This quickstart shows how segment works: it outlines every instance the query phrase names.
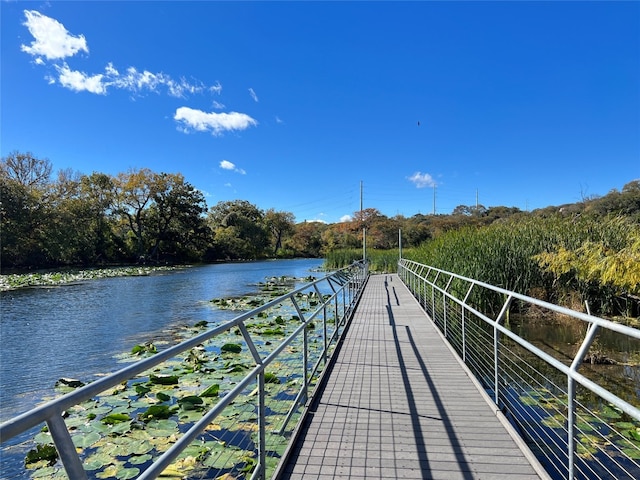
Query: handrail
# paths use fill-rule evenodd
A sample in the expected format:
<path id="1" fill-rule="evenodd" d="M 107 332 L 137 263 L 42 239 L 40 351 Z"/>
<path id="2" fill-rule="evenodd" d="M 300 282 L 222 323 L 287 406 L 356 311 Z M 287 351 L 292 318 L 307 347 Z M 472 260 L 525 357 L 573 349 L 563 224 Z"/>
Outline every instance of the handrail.
<path id="1" fill-rule="evenodd" d="M 259 407 L 258 424 L 259 433 L 258 452 L 258 462 L 251 478 L 265 478 L 266 467 L 265 434 L 265 369 L 277 359 L 282 352 L 300 336 L 304 336 L 303 385 L 280 432 L 284 430 L 291 417 L 291 413 L 306 399 L 310 398 L 309 388 L 321 364 L 330 360 L 330 348 L 336 344 L 353 312 L 368 278 L 368 263 L 360 261 L 324 277 L 311 282 L 220 325 L 126 367 L 118 371 L 17 416 L 0 425 L 0 439 L 2 443 L 45 422 L 48 427 L 67 474 L 72 479 L 87 479 L 87 474 L 79 457 L 63 417 L 68 409 L 151 370 L 164 362 L 205 343 L 226 332 L 238 329 L 255 362 L 255 367 L 193 425 L 165 452 L 136 478 L 143 479 L 155 478 L 163 472 L 193 440 L 197 438 L 209 424 L 253 382 L 258 384 Z M 271 351 L 263 355 L 247 329 L 247 321 L 270 309 L 292 304 L 300 320 L 299 326 Z M 317 318 L 322 318 L 322 328 L 317 330 L 323 338 L 321 352 L 312 354 L 306 339 L 310 325 Z M 299 298 L 309 287 L 318 299 L 318 307 L 308 315 L 301 307 Z M 309 369 L 308 361 L 311 356 L 317 356 L 317 363 L 313 369 Z M 327 325 L 330 321 L 334 323 L 334 331 L 328 332 Z"/>
<path id="2" fill-rule="evenodd" d="M 637 478 L 640 474 L 640 427 L 640 409 L 578 372 L 598 332 L 606 330 L 635 339 L 640 339 L 640 330 L 585 313 L 579 312 L 437 268 L 401 258 L 398 264 L 399 276 L 440 329 L 447 340 L 484 387 L 491 392 L 496 405 L 506 413 L 540 456 L 540 460 L 560 478 L 628 478 Z M 567 365 L 519 336 L 503 325 L 516 299 L 523 306 L 533 306 L 587 323 L 585 336 L 576 354 Z M 598 413 L 583 403 L 577 394 L 578 388 L 597 396 L 601 402 L 627 416 L 627 426 L 621 427 L 602 421 Z M 504 300 L 498 314 L 493 318 L 471 302 L 474 295 L 484 290 L 502 296 Z M 565 378 L 566 386 L 557 385 L 557 378 Z M 608 434 L 598 430 L 600 423 L 607 429 Z M 628 432 L 617 431 L 626 427 L 632 429 Z M 628 426 L 635 423 L 637 433 L 630 433 L 635 427 Z"/>

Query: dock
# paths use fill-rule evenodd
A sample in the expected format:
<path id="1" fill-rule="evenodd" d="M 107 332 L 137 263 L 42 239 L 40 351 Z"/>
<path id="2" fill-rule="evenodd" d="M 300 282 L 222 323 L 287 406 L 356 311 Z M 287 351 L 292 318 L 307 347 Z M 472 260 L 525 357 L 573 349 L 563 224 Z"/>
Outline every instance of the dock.
<path id="1" fill-rule="evenodd" d="M 370 277 L 341 345 L 298 432 L 276 477 L 283 480 L 368 479 L 499 480 L 532 480 L 549 478 L 526 445 L 447 344 L 437 329 L 396 274 L 378 274 Z"/>

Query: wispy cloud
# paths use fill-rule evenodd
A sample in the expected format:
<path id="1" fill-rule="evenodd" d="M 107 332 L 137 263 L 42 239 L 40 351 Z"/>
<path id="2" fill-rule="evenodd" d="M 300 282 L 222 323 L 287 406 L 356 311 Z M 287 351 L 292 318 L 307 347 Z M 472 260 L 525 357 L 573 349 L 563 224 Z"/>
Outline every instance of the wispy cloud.
<path id="1" fill-rule="evenodd" d="M 240 168 L 239 168 L 233 163 L 227 160 L 222 160 L 219 165 L 221 169 L 232 171 L 239 173 L 243 175 L 246 174 L 246 171 Z"/>
<path id="2" fill-rule="evenodd" d="M 257 95 L 253 89 L 254 88 L 248 88 L 250 95 L 255 102 L 259 102 L 258 96 Z"/>
<path id="3" fill-rule="evenodd" d="M 165 89 L 167 94 L 173 97 L 183 98 L 189 94 L 197 94 L 207 91 L 217 94 L 221 94 L 222 86 L 218 83 L 209 87 L 198 81 L 188 81 L 184 78 L 177 80 L 166 74 L 150 72 L 146 70 L 140 71 L 134 67 L 128 67 L 122 74 L 110 61 L 102 72 L 94 74 L 72 69 L 65 60 L 81 52 L 90 53 L 84 35 L 73 35 L 58 21 L 33 10 L 25 10 L 25 25 L 34 38 L 30 45 L 21 45 L 21 50 L 32 56 L 37 64 L 45 65 L 50 61 L 54 72 L 45 76 L 50 83 L 58 83 L 62 86 L 76 92 L 85 92 L 102 95 L 106 95 L 109 89 L 119 89 L 138 94 L 145 92 L 159 93 L 161 88 Z"/>
<path id="4" fill-rule="evenodd" d="M 437 184 L 430 174 L 426 173 L 416 172 L 412 176 L 408 177 L 408 180 L 413 183 L 414 183 L 417 188 L 432 187 L 436 186 Z"/>
<path id="5" fill-rule="evenodd" d="M 193 131 L 205 132 L 209 131 L 215 136 L 219 135 L 226 131 L 244 130 L 250 127 L 258 124 L 258 122 L 247 114 L 235 112 L 224 113 L 206 112 L 188 107 L 180 107 L 175 111 L 174 119 L 180 124 L 180 130 L 186 133 Z"/>

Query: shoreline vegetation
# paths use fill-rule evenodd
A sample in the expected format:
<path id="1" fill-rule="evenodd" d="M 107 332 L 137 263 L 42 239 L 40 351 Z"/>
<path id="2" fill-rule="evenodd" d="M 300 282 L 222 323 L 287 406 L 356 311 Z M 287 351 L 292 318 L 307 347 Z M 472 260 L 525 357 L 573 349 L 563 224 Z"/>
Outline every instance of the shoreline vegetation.
<path id="1" fill-rule="evenodd" d="M 90 175 L 64 171 L 54 178 L 52 162 L 29 153 L 13 152 L 0 160 L 0 195 L 1 199 L 0 259 L 1 273 L 34 271 L 40 273 L 0 276 L 0 289 L 60 284 L 117 274 L 144 275 L 164 267 L 237 261 L 294 258 L 325 258 L 325 268 L 341 268 L 363 257 L 362 244 L 366 244 L 366 256 L 373 272 L 395 272 L 401 246 L 405 258 L 574 309 L 589 308 L 595 315 L 640 317 L 640 178 L 602 196 L 583 197 L 581 202 L 526 211 L 513 207 L 458 206 L 448 215 L 441 214 L 387 217 L 373 207 L 354 212 L 349 220 L 331 224 L 316 222 L 296 222 L 292 212 L 261 209 L 245 200 L 224 201 L 209 207 L 203 195 L 180 174 L 139 169 L 112 175 L 95 172 Z M 131 265 L 120 269 L 91 269 L 105 265 Z M 84 268 L 74 275 L 66 268 Z"/>
<path id="2" fill-rule="evenodd" d="M 128 276 L 146 276 L 159 273 L 171 271 L 181 268 L 187 268 L 190 266 L 185 265 L 183 266 L 119 266 L 119 267 L 70 270 L 44 271 L 40 272 L 18 273 L 4 274 L 0 275 L 0 292 L 33 287 L 54 287 L 74 284 L 75 283 L 104 278 Z"/>
<path id="3" fill-rule="evenodd" d="M 416 248 L 403 250 L 402 257 L 415 261 L 579 311 L 585 311 L 587 304 L 591 313 L 636 326 L 640 315 L 640 223 L 621 216 L 610 216 L 599 218 L 584 216 L 565 218 L 555 216 L 546 218 L 509 219 L 481 227 L 467 226 L 446 232 Z M 394 271 L 399 256 L 398 252 L 367 251 L 372 271 Z M 343 250 L 327 254 L 326 264 L 330 268 L 337 268 L 362 256 L 362 252 L 357 250 Z"/>

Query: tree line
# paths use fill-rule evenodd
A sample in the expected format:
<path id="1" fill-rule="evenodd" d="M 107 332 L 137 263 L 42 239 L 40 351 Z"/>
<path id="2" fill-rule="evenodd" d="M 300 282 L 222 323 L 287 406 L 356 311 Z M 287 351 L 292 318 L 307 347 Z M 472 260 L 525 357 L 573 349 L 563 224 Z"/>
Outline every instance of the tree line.
<path id="1" fill-rule="evenodd" d="M 52 163 L 47 159 L 38 158 L 31 153 L 12 152 L 0 161 L 0 217 L 3 225 L 0 232 L 2 269 L 44 268 L 66 266 L 90 266 L 141 263 L 171 264 L 285 257 L 322 257 L 328 248 L 350 248 L 362 243 L 362 227 L 371 226 L 377 248 L 392 248 L 397 237 L 397 225 L 373 209 L 357 213 L 355 221 L 330 226 L 319 222 L 296 223 L 292 212 L 261 209 L 245 200 L 223 201 L 209 207 L 203 195 L 179 173 L 158 173 L 146 168 L 132 170 L 113 175 L 97 172 L 89 174 L 60 169 L 54 176 Z M 415 242 L 427 238 L 424 233 Z"/>
<path id="2" fill-rule="evenodd" d="M 381 250 L 398 249 L 400 229 L 403 248 L 416 247 L 448 231 L 467 226 L 483 226 L 511 217 L 618 213 L 640 221 L 640 180 L 631 181 L 620 191 L 615 190 L 603 197 L 584 198 L 580 203 L 527 212 L 511 207 L 458 206 L 450 215 L 424 215 L 387 217 L 372 207 L 354 213 L 351 221 L 329 224 L 314 222 L 297 223 L 292 212 L 263 209 L 244 200 L 223 201 L 209 207 L 204 196 L 179 173 L 158 173 L 146 168 L 132 170 L 112 175 L 96 172 L 90 174 L 61 170 L 54 175 L 52 162 L 29 153 L 13 152 L 0 160 L 1 269 L 146 263 L 171 264 L 271 258 L 322 257 L 333 250 L 361 248 L 365 230 L 367 248 Z"/>

